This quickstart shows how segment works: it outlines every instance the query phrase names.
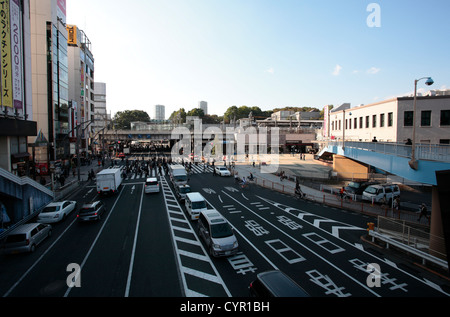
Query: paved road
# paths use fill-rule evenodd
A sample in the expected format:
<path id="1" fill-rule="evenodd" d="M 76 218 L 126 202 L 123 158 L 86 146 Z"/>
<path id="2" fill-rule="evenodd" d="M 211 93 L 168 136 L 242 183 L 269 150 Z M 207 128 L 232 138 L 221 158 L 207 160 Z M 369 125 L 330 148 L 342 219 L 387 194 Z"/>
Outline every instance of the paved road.
<path id="1" fill-rule="evenodd" d="M 161 190 L 160 194 L 143 194 L 144 177 L 134 175 L 126 178 L 119 195 L 98 197 L 92 182 L 70 196 L 80 204 L 99 199 L 105 202 L 108 211 L 99 222 L 77 223 L 75 213 L 62 223 L 55 224 L 52 236 L 39 247 L 35 253 L 0 257 L 0 292 L 3 296 L 108 297 L 197 297 L 201 296 L 220 297 L 243 297 L 248 295 L 248 286 L 257 273 L 273 269 L 284 271 L 314 297 L 409 297 L 422 296 L 438 297 L 450 295 L 448 281 L 439 278 L 400 258 L 388 257 L 382 252 L 362 242 L 360 237 L 365 234 L 366 225 L 372 218 L 354 213 L 313 203 L 298 201 L 287 195 L 254 186 L 242 190 L 230 177 L 213 176 L 211 172 L 203 173 L 195 167 L 190 179 L 190 187 L 204 195 L 210 206 L 224 215 L 234 228 L 240 245 L 240 253 L 228 258 L 211 259 L 202 240 L 198 238 L 196 221 L 188 220 L 184 206 L 175 199 L 172 187 L 165 176 L 160 176 Z M 81 287 L 68 288 L 66 281 L 73 270 L 67 270 L 70 263 L 80 265 Z M 379 266 L 380 274 L 373 275 L 379 287 L 370 287 L 367 283 L 369 275 L 366 267 L 371 263 Z"/>

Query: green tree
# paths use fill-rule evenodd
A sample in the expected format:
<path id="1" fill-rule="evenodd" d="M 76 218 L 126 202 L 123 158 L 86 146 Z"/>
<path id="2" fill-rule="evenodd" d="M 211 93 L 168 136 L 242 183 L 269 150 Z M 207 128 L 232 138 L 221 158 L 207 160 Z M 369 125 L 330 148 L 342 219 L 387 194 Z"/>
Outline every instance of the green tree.
<path id="1" fill-rule="evenodd" d="M 169 118 L 172 122 L 177 122 L 178 118 L 182 119 L 181 120 L 181 122 L 185 122 L 186 118 L 186 114 L 187 115 L 184 108 L 181 108 L 177 111 L 172 112 L 172 113 Z"/>
<path id="2" fill-rule="evenodd" d="M 187 116 L 198 116 L 200 119 L 204 117 L 204 111 L 200 108 L 195 108 L 191 110 L 187 113 Z"/>
<path id="3" fill-rule="evenodd" d="M 116 129 L 124 130 L 128 130 L 131 129 L 131 122 L 139 121 L 144 122 L 149 122 L 150 118 L 148 114 L 144 111 L 140 110 L 127 110 L 123 111 L 119 111 L 114 115 L 113 120 Z"/>

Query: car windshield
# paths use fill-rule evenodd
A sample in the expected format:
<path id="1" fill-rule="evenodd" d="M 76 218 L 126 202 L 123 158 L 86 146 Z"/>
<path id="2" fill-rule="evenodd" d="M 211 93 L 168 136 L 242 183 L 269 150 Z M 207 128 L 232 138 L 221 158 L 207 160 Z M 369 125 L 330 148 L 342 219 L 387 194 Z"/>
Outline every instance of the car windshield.
<path id="1" fill-rule="evenodd" d="M 212 238 L 224 238 L 233 235 L 233 233 L 230 226 L 229 227 L 228 223 L 222 223 L 220 224 L 216 224 L 211 226 L 211 234 Z"/>
<path id="2" fill-rule="evenodd" d="M 192 190 L 188 187 L 183 187 L 181 188 L 180 189 L 180 193 L 190 193 L 191 191 Z"/>
<path id="3" fill-rule="evenodd" d="M 145 183 L 147 184 L 145 185 L 156 185 L 159 183 L 156 181 L 150 181 Z"/>
<path id="4" fill-rule="evenodd" d="M 360 184 L 355 182 L 349 182 L 348 187 L 357 188 L 361 187 L 360 186 Z"/>
<path id="5" fill-rule="evenodd" d="M 42 213 L 55 212 L 60 210 L 60 206 L 49 206 L 45 207 L 42 211 Z"/>
<path id="6" fill-rule="evenodd" d="M 174 177 L 176 181 L 185 181 L 187 180 L 187 176 L 185 175 L 178 175 Z"/>
<path id="7" fill-rule="evenodd" d="M 372 194 L 377 194 L 377 189 L 374 187 L 369 186 L 365 191 L 366 192 Z"/>
<path id="8" fill-rule="evenodd" d="M 204 201 L 200 201 L 196 202 L 192 202 L 192 207 L 193 209 L 197 209 L 206 208 L 206 202 Z"/>

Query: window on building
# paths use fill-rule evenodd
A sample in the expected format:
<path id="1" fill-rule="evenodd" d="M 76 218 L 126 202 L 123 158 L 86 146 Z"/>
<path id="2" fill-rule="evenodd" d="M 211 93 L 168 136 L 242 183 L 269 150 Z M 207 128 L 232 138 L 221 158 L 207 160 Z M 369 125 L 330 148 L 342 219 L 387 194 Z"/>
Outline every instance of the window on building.
<path id="1" fill-rule="evenodd" d="M 414 115 L 413 111 L 404 111 L 404 125 L 405 127 L 409 126 L 413 126 L 414 119 Z"/>
<path id="2" fill-rule="evenodd" d="M 423 127 L 427 127 L 431 126 L 431 111 L 429 110 L 425 110 L 427 111 L 421 111 L 421 126 Z"/>
<path id="3" fill-rule="evenodd" d="M 363 127 L 363 117 L 360 117 L 359 120 L 359 128 L 362 129 Z"/>
<path id="4" fill-rule="evenodd" d="M 357 129 L 357 118 L 354 118 L 354 129 Z"/>
<path id="5" fill-rule="evenodd" d="M 374 115 L 372 117 L 372 126 L 374 129 L 377 125 L 377 123 L 376 120 L 377 122 L 376 117 L 378 116 Z"/>
<path id="6" fill-rule="evenodd" d="M 366 122 L 365 127 L 368 128 L 370 127 L 370 117 L 368 116 L 366 116 Z"/>
<path id="7" fill-rule="evenodd" d="M 339 122 L 339 130 L 341 130 L 341 120 L 337 121 Z"/>
<path id="8" fill-rule="evenodd" d="M 388 127 L 392 127 L 393 125 L 393 113 L 391 112 L 389 113 L 388 114 Z"/>
<path id="9" fill-rule="evenodd" d="M 385 121 L 385 114 L 383 113 L 381 114 L 380 115 L 380 127 L 384 127 Z"/>
<path id="10" fill-rule="evenodd" d="M 441 110 L 440 121 L 440 126 L 450 126 L 450 110 Z"/>
<path id="11" fill-rule="evenodd" d="M 440 139 L 440 143 L 439 141 L 440 144 L 446 144 L 444 145 L 450 144 L 450 139 Z"/>

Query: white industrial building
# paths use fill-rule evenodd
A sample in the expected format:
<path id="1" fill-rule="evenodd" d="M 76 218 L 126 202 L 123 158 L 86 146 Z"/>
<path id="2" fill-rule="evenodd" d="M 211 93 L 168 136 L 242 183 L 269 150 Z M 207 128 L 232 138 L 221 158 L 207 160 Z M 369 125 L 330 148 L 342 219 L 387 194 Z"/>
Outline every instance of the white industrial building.
<path id="1" fill-rule="evenodd" d="M 326 134 L 324 138 L 349 141 L 372 141 L 375 137 L 378 142 L 392 142 L 405 143 L 409 139 L 413 139 L 413 126 L 416 125 L 416 142 L 426 144 L 450 144 L 450 95 L 433 92 L 417 98 L 416 111 L 416 117 L 414 121 L 414 97 L 399 97 L 375 103 L 353 107 L 349 104 L 344 104 L 330 111 L 325 117 L 324 123 Z"/>

